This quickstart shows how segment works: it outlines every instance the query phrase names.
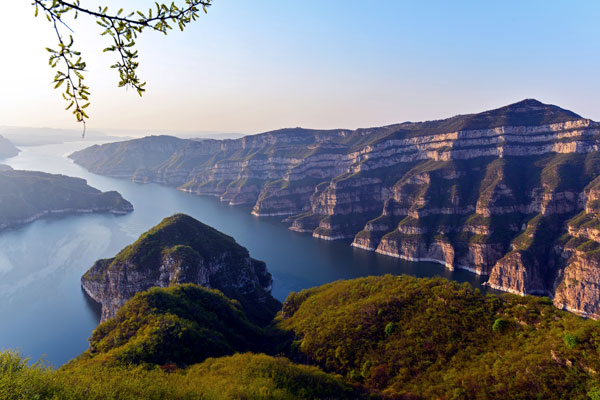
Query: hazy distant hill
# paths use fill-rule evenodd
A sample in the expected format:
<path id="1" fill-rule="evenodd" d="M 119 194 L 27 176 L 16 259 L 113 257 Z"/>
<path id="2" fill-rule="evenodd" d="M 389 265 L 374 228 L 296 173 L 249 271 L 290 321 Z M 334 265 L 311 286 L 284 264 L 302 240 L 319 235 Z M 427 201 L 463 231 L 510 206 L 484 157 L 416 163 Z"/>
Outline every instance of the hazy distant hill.
<path id="1" fill-rule="evenodd" d="M 70 155 L 76 162 L 95 173 L 171 185 L 197 194 L 215 196 L 233 205 L 242 204 L 252 206 L 254 215 L 286 215 L 292 229 L 327 240 L 350 239 L 355 247 L 409 260 L 438 261 L 450 269 L 461 268 L 486 276 L 489 286 L 505 291 L 553 295 L 556 306 L 597 318 L 600 314 L 600 124 L 558 107 L 533 100 L 525 100 L 508 106 L 477 114 L 461 115 L 443 120 L 414 123 L 410 122 L 375 128 L 352 130 L 331 130 L 285 129 L 237 139 L 193 141 L 161 136 L 91 147 Z"/>
<path id="2" fill-rule="evenodd" d="M 43 128 L 17 127 L 0 126 L 0 134 L 11 141 L 14 144 L 20 146 L 32 146 L 50 144 L 56 144 L 83 140 L 94 141 L 106 141 L 123 140 L 123 138 L 112 136 L 99 132 L 93 130 L 86 132 L 85 139 L 82 139 L 82 132 L 78 130 Z"/>
<path id="3" fill-rule="evenodd" d="M 2 136 L 0 136 L 0 159 L 3 159 L 13 157 L 19 154 L 19 149 L 15 147 L 13 143 L 7 139 Z"/>
<path id="4" fill-rule="evenodd" d="M 65 129 L 20 127 L 0 126 L 0 135 L 2 135 L 16 145 L 21 146 L 32 146 L 80 141 L 84 140 L 92 142 L 111 142 L 127 140 L 137 137 L 152 135 L 157 134 L 152 131 L 144 130 L 108 129 L 103 132 L 92 130 L 88 130 L 83 138 L 81 130 Z M 219 133 L 205 132 L 201 131 L 197 132 L 169 131 L 169 135 L 191 140 L 222 139 L 238 139 L 244 136 L 244 134 L 232 133 Z"/>
<path id="5" fill-rule="evenodd" d="M 0 229 L 21 225 L 35 220 L 50 214 L 69 214 L 76 213 L 109 212 L 117 214 L 124 214 L 133 210 L 133 206 L 117 192 L 102 192 L 90 186 L 82 179 L 33 171 L 5 170 L 0 169 Z"/>

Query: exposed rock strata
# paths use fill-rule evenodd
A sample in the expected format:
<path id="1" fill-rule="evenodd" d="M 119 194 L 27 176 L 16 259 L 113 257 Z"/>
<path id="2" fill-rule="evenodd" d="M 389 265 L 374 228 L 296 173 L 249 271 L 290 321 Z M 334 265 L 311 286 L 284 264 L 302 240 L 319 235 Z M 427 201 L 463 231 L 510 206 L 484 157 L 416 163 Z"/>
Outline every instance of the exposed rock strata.
<path id="1" fill-rule="evenodd" d="M 600 315 L 600 305 L 591 292 L 597 283 L 594 273 L 582 271 L 594 264 L 587 252 L 582 253 L 581 243 L 598 243 L 600 225 L 569 223 L 582 211 L 586 216 L 596 215 L 600 205 L 593 188 L 600 171 L 600 124 L 563 109 L 530 99 L 495 110 L 422 123 L 406 123 L 371 129 L 321 131 L 296 128 L 265 133 L 236 140 L 183 142 L 174 138 L 155 138 L 172 146 L 153 159 L 153 166 L 123 159 L 122 154 L 128 146 L 136 154 L 154 140 L 149 138 L 83 150 L 70 156 L 78 163 L 95 172 L 137 179 L 141 167 L 145 181 L 165 183 L 196 194 L 216 196 L 229 203 L 252 205 L 254 215 L 284 215 L 292 230 L 312 233 L 315 237 L 328 240 L 352 238 L 355 247 L 406 259 L 435 261 L 451 269 L 462 268 L 488 277 L 488 285 L 509 292 L 553 295 L 558 306 L 587 315 Z M 561 285 L 565 278 L 583 282 L 578 287 Z"/>

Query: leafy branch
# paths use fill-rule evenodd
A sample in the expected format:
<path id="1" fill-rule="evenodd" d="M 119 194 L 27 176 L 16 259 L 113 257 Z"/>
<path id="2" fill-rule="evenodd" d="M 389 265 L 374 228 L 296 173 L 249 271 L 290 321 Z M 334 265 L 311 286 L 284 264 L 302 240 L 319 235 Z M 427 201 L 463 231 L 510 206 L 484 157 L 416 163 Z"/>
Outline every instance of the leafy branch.
<path id="1" fill-rule="evenodd" d="M 36 16 L 42 11 L 49 22 L 53 24 L 58 40 L 58 49 L 46 48 L 50 53 L 49 63 L 52 68 L 57 68 L 60 63 L 63 67 L 57 71 L 53 81 L 56 90 L 64 84 L 65 89 L 61 96 L 68 102 L 67 110 L 72 108 L 77 121 L 83 123 L 84 135 L 87 116 L 85 110 L 89 105 L 90 88 L 83 83 L 86 64 L 82 59 L 79 51 L 74 50 L 72 30 L 65 21 L 67 15 L 75 19 L 81 14 L 94 18 L 97 24 L 103 28 L 101 35 L 112 37 L 112 44 L 102 50 L 106 52 L 118 52 L 118 61 L 110 67 L 117 69 L 120 76 L 119 87 L 133 87 L 141 97 L 145 89 L 146 82 L 141 81 L 137 73 L 139 65 L 135 41 L 146 28 L 166 34 L 176 25 L 182 32 L 187 25 L 198 18 L 201 10 L 205 13 L 213 0 L 184 0 L 183 5 L 154 3 L 155 8 L 149 8 L 147 12 L 137 11 L 125 13 L 122 8 L 115 12 L 109 12 L 108 7 L 99 7 L 97 11 L 82 7 L 79 0 L 66 1 L 58 0 L 33 0 Z M 63 40 L 61 29 L 70 31 L 69 40 Z"/>

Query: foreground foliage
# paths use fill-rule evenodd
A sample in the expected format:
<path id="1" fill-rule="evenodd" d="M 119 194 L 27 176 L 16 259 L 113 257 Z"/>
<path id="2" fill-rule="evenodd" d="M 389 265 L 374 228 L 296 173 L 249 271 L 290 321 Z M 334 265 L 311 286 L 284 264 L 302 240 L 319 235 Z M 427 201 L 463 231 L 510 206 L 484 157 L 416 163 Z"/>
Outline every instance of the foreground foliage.
<path id="1" fill-rule="evenodd" d="M 442 279 L 419 279 L 406 276 L 383 276 L 336 282 L 290 295 L 284 306 L 279 326 L 294 332 L 297 340 L 291 344 L 292 358 L 313 360 L 325 370 L 344 375 L 347 379 L 381 391 L 390 396 L 455 399 L 514 398 L 586 398 L 598 392 L 600 329 L 598 322 L 581 318 L 554 308 L 549 299 L 515 295 L 485 296 L 470 287 Z"/>
<path id="2" fill-rule="evenodd" d="M 186 0 L 177 6 L 174 2 L 163 4 L 155 3 L 147 12 L 140 10 L 125 12 L 123 8 L 110 12 L 107 6 L 99 6 L 97 10 L 81 4 L 79 0 L 32 0 L 35 7 L 35 15 L 44 14 L 47 20 L 53 24 L 58 43 L 56 49 L 45 48 L 50 54 L 49 63 L 52 68 L 57 68 L 59 63 L 64 66 L 57 71 L 54 80 L 54 89 L 65 88 L 62 96 L 68 104 L 67 110 L 72 109 L 77 121 L 83 123 L 85 132 L 85 124 L 88 117 L 85 110 L 89 105 L 89 87 L 83 83 L 86 64 L 82 59 L 80 51 L 75 50 L 74 45 L 73 30 L 69 27 L 67 16 L 76 19 L 80 15 L 91 17 L 102 29 L 99 35 L 111 38 L 111 44 L 102 51 L 118 53 L 117 62 L 110 67 L 119 70 L 120 79 L 119 86 L 132 87 L 141 96 L 145 89 L 146 83 L 141 81 L 137 74 L 137 69 L 139 65 L 138 52 L 135 48 L 137 37 L 147 29 L 167 34 L 174 26 L 183 31 L 186 26 L 197 19 L 201 9 L 205 14 L 212 0 Z"/>
<path id="3" fill-rule="evenodd" d="M 355 399 L 363 396 L 339 378 L 326 374 L 315 367 L 297 365 L 284 358 L 276 358 L 260 354 L 239 354 L 229 357 L 210 359 L 186 369 L 166 372 L 159 368 L 147 369 L 140 366 L 132 367 L 108 367 L 100 365 L 71 366 L 55 371 L 39 365 L 28 367 L 25 360 L 13 353 L 2 353 L 0 357 L 0 397 L 4 400 L 29 399 L 48 400 L 52 399 L 87 400 L 188 399 L 216 400 L 225 399 L 299 399 Z"/>

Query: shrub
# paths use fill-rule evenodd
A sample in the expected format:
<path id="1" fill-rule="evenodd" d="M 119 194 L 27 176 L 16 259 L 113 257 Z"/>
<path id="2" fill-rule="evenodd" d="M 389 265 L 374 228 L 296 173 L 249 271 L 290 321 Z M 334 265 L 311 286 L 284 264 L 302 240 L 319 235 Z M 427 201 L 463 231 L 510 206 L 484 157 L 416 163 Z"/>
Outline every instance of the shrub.
<path id="1" fill-rule="evenodd" d="M 579 342 L 578 338 L 574 335 L 570 333 L 566 333 L 563 338 L 564 342 L 569 349 L 574 349 L 579 343 Z"/>
<path id="2" fill-rule="evenodd" d="M 507 321 L 501 318 L 499 318 L 495 320 L 492 326 L 492 330 L 495 332 L 501 332 L 506 328 L 508 324 Z"/>
<path id="3" fill-rule="evenodd" d="M 386 338 L 392 335 L 396 330 L 398 326 L 396 323 L 391 322 L 386 325 L 384 330 Z"/>

